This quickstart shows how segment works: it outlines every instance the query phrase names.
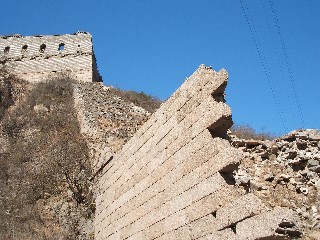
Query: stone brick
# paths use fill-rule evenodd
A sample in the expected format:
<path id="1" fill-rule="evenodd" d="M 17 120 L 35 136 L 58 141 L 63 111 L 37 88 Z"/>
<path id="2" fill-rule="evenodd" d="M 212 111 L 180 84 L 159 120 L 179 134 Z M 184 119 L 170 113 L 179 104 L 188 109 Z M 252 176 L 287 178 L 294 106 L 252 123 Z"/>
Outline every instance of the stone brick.
<path id="1" fill-rule="evenodd" d="M 236 232 L 239 239 L 262 239 L 281 237 L 285 238 L 286 236 L 285 231 L 286 233 L 290 232 L 294 233 L 296 229 L 298 220 L 296 214 L 292 210 L 285 208 L 278 207 L 273 210 L 244 220 L 240 222 L 236 225 Z"/>
<path id="2" fill-rule="evenodd" d="M 228 228 L 229 229 L 223 229 L 225 230 L 215 232 L 211 234 L 209 234 L 198 239 L 201 240 L 239 240 L 239 238 L 232 230 Z"/>
<path id="3" fill-rule="evenodd" d="M 175 231 L 171 231 L 156 238 L 158 240 L 191 240 L 191 238 L 189 228 L 185 227 L 180 227 L 182 228 L 179 228 Z"/>
<path id="4" fill-rule="evenodd" d="M 266 208 L 262 202 L 258 197 L 251 193 L 249 193 L 231 202 L 224 207 L 220 209 L 216 212 L 216 219 L 218 231 L 228 226 L 233 225 L 242 220 L 259 214 L 260 213 L 266 210 Z"/>

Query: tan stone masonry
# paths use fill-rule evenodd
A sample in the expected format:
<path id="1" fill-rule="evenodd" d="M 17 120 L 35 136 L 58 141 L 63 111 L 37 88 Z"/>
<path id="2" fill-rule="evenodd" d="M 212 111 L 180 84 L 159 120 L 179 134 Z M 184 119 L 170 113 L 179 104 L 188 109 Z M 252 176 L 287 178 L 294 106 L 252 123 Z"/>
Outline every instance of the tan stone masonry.
<path id="1" fill-rule="evenodd" d="M 227 72 L 223 70 L 217 72 L 202 64 L 138 131 L 104 168 L 98 180 L 98 187 L 99 191 L 96 201 L 96 207 L 95 229 L 96 239 L 259 239 L 290 237 L 296 226 L 296 217 L 291 210 L 284 208 L 269 209 L 254 195 L 241 187 L 235 185 L 232 175 L 242 157 L 242 153 L 229 144 L 226 132 L 232 124 L 230 108 L 224 102 L 224 91 L 228 77 Z"/>

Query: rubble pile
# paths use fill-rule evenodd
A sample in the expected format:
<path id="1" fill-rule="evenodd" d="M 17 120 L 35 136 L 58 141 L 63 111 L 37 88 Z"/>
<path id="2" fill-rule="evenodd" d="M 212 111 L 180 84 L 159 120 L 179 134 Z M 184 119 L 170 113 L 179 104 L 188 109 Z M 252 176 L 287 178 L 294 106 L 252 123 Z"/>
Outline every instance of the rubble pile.
<path id="1" fill-rule="evenodd" d="M 74 88 L 75 108 L 77 109 L 81 132 L 85 137 L 90 150 L 90 155 L 92 159 L 92 166 L 94 173 L 100 170 L 108 159 L 111 159 L 115 152 L 119 151 L 122 147 L 132 136 L 143 123 L 150 117 L 150 113 L 142 108 L 122 99 L 116 94 L 111 91 L 111 87 L 107 87 L 102 84 L 98 83 L 76 82 Z"/>
<path id="2" fill-rule="evenodd" d="M 134 105 L 133 103 L 124 101 L 118 96 L 110 91 L 108 90 L 112 87 L 107 87 L 102 84 L 98 83 L 93 84 L 84 82 L 80 82 L 75 85 L 76 90 L 75 93 L 80 102 L 86 127 L 91 128 L 89 132 L 99 135 L 99 142 L 107 142 L 114 151 L 118 151 L 122 146 L 137 130 L 150 116 L 148 112 L 142 108 Z"/>
<path id="3" fill-rule="evenodd" d="M 320 219 L 320 203 L 319 199 L 320 191 L 320 180 L 319 176 L 320 170 L 320 130 L 309 129 L 305 130 L 295 130 L 286 135 L 271 141 L 247 140 L 240 139 L 231 134 L 231 141 L 232 145 L 242 150 L 245 155 L 237 171 L 234 172 L 234 179 L 237 186 L 245 188 L 247 192 L 252 192 L 265 202 L 264 203 L 272 208 L 276 206 L 288 207 L 293 210 L 300 216 L 303 226 L 301 226 L 305 231 L 305 236 L 312 236 L 316 235 L 318 237 L 306 239 L 319 239 Z"/>

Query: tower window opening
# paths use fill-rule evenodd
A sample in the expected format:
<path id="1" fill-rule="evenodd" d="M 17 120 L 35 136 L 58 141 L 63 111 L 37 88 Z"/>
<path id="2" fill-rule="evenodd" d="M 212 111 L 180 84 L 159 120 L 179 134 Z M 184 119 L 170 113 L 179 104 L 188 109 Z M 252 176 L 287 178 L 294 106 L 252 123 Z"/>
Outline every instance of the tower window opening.
<path id="1" fill-rule="evenodd" d="M 60 43 L 58 49 L 59 51 L 63 51 L 65 48 L 65 44 L 64 43 Z"/>
<path id="2" fill-rule="evenodd" d="M 79 43 L 77 46 L 77 54 L 81 54 L 82 53 L 81 46 Z"/>
<path id="3" fill-rule="evenodd" d="M 4 48 L 4 53 L 7 54 L 8 54 L 10 50 L 10 46 L 8 46 Z"/>
<path id="4" fill-rule="evenodd" d="M 25 52 L 26 52 L 28 48 L 28 45 L 24 45 L 23 47 L 22 45 L 22 50 L 20 51 Z"/>
<path id="5" fill-rule="evenodd" d="M 40 46 L 40 50 L 39 50 L 42 54 L 44 52 L 46 48 L 46 44 L 41 44 Z"/>

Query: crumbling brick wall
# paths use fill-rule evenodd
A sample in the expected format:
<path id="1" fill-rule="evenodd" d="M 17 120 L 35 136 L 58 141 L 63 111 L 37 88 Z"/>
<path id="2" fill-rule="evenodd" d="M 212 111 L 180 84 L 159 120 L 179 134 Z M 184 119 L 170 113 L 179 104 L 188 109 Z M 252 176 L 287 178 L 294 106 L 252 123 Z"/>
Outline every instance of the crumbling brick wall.
<path id="1" fill-rule="evenodd" d="M 150 115 L 147 111 L 140 107 L 135 106 L 133 103 L 125 101 L 111 91 L 101 83 L 77 82 L 74 85 L 74 93 L 75 107 L 77 110 L 81 133 L 84 135 L 90 150 L 90 155 L 92 163 L 92 169 L 94 176 L 102 168 L 103 164 L 115 154 L 136 131 L 149 117 Z"/>
<path id="2" fill-rule="evenodd" d="M 0 39 L 0 63 L 10 69 L 10 72 L 23 79 L 33 82 L 41 80 L 60 72 L 67 72 L 75 78 L 79 80 L 92 82 L 101 81 L 96 65 L 92 44 L 92 37 L 90 33 L 84 32 L 79 32 L 72 34 L 45 36 L 23 36 L 19 35 L 1 36 Z"/>
<path id="3" fill-rule="evenodd" d="M 96 239 L 203 239 L 281 239 L 299 235 L 296 229 L 297 218 L 292 211 L 286 208 L 270 208 L 264 205 L 262 201 L 244 187 L 235 184 L 234 174 L 243 155 L 239 150 L 232 147 L 227 139 L 227 130 L 232 124 L 230 108 L 224 102 L 224 91 L 228 77 L 225 69 L 218 72 L 201 65 L 195 73 L 189 78 L 184 83 L 137 132 L 124 146 L 104 168 L 98 182 L 99 193 L 96 200 L 96 212 L 95 227 Z"/>

